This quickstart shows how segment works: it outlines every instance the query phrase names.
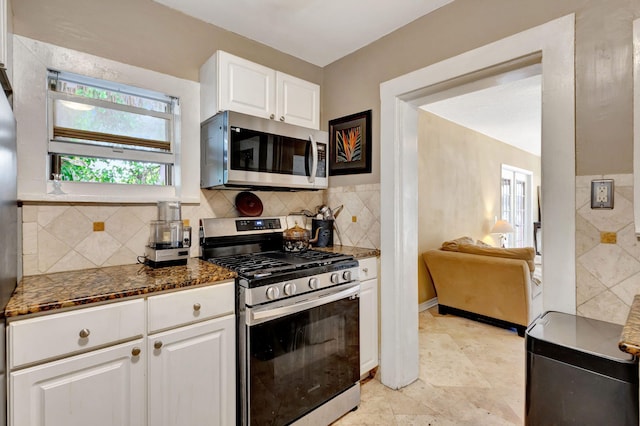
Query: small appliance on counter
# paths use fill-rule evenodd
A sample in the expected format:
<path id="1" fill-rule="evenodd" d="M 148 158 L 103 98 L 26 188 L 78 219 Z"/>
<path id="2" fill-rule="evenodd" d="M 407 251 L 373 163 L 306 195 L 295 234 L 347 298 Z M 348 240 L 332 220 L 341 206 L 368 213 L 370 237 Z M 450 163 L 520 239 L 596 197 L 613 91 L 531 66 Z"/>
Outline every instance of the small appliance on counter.
<path id="1" fill-rule="evenodd" d="M 191 244 L 191 226 L 184 226 L 181 216 L 181 205 L 179 201 L 159 201 L 157 220 L 151 221 L 150 226 L 150 235 L 148 244 L 145 248 L 145 264 L 154 268 L 159 267 L 179 265 L 185 265 L 189 257 L 189 248 Z"/>

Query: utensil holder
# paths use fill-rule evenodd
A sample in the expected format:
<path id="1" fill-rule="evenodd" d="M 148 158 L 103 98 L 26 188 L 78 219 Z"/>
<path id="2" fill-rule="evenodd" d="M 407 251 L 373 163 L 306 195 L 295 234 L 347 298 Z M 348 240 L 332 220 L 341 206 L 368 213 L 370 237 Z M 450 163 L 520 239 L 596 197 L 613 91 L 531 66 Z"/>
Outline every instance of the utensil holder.
<path id="1" fill-rule="evenodd" d="M 312 236 L 316 236 L 316 232 L 319 228 L 318 241 L 313 245 L 316 247 L 333 247 L 333 238 L 334 220 L 328 220 L 312 219 L 312 230 L 311 232 Z"/>

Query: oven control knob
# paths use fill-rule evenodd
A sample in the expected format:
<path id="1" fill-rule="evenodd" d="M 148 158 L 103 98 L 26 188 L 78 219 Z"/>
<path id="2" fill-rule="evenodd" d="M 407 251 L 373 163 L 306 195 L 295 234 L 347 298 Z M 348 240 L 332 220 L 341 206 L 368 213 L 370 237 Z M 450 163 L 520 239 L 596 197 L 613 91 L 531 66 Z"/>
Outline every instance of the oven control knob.
<path id="1" fill-rule="evenodd" d="M 343 279 L 347 281 L 351 281 L 351 276 L 352 278 L 351 271 L 347 270 L 348 271 L 344 271 L 343 275 Z"/>
<path id="2" fill-rule="evenodd" d="M 296 291 L 296 287 L 295 283 L 286 283 L 284 286 L 284 294 L 288 296 L 294 295 Z"/>
<path id="3" fill-rule="evenodd" d="M 309 280 L 308 284 L 311 289 L 317 289 L 319 283 L 318 278 L 317 278 L 314 277 Z"/>
<path id="4" fill-rule="evenodd" d="M 266 295 L 269 300 L 273 300 L 279 297 L 279 289 L 276 287 L 268 287 L 266 291 Z"/>
<path id="5" fill-rule="evenodd" d="M 339 274 L 337 273 L 332 273 L 330 277 L 330 281 L 335 284 L 339 283 Z"/>

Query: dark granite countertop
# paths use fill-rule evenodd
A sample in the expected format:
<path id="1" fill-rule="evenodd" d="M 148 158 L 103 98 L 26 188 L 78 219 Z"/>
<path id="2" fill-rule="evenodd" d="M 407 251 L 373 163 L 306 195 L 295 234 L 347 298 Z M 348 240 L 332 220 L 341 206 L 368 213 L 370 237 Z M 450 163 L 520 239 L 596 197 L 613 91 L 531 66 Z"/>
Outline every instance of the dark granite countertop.
<path id="1" fill-rule="evenodd" d="M 186 265 L 160 268 L 155 269 L 141 264 L 115 266 L 24 277 L 18 284 L 4 311 L 4 315 L 8 318 L 100 302 L 111 301 L 134 296 L 141 296 L 156 292 L 214 283 L 236 278 L 236 273 L 219 266 L 192 257 Z"/>
<path id="2" fill-rule="evenodd" d="M 236 278 L 236 273 L 219 266 L 192 257 L 185 266 L 174 266 L 155 269 L 141 264 L 114 266 L 23 277 L 18 284 L 4 311 L 4 317 L 9 318 L 96 303 L 107 302 L 135 296 L 143 296 L 152 293 L 214 283 Z M 324 251 L 351 255 L 358 259 L 380 256 L 380 251 L 375 249 L 335 245 L 337 246 L 315 249 Z"/>
<path id="3" fill-rule="evenodd" d="M 628 315 L 626 323 L 623 328 L 619 344 L 619 348 L 623 351 L 636 356 L 640 356 L 640 295 L 636 295 L 634 299 Z"/>
<path id="4" fill-rule="evenodd" d="M 380 250 L 378 249 L 355 247 L 349 246 L 333 245 L 335 246 L 322 248 L 318 247 L 313 247 L 313 249 L 321 251 L 344 254 L 353 256 L 357 259 L 362 259 L 370 257 L 380 257 Z"/>

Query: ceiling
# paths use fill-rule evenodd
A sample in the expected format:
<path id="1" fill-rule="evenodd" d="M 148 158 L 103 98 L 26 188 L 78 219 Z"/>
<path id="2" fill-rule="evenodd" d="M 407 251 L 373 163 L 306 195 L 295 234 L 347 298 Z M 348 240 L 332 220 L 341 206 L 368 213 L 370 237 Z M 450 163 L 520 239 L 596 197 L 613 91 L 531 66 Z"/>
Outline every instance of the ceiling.
<path id="1" fill-rule="evenodd" d="M 152 0 L 178 11 L 253 40 L 318 66 L 323 67 L 369 44 L 403 26 L 453 1 L 449 0 L 395 0 L 391 1 L 347 0 Z M 451 96 L 441 96 L 439 100 L 429 103 L 422 108 L 453 122 L 539 156 L 541 148 L 541 83 L 538 75 L 493 85 L 489 87 Z"/>
<path id="2" fill-rule="evenodd" d="M 154 1 L 216 26 L 220 27 L 321 67 L 325 66 L 363 47 L 405 25 L 453 1 L 454 0 L 393 0 L 381 1 L 359 0 L 159 0 Z"/>
<path id="3" fill-rule="evenodd" d="M 541 154 L 541 74 L 529 77 L 452 97 L 424 105 L 421 109 L 431 112 L 448 120 L 538 156 Z"/>

